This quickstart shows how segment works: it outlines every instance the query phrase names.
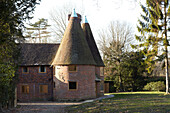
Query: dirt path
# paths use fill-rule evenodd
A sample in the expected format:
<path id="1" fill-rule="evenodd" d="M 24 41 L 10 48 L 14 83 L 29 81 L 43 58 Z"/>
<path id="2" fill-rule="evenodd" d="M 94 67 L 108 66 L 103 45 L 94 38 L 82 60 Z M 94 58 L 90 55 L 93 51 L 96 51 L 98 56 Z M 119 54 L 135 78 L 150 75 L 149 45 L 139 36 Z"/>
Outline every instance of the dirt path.
<path id="1" fill-rule="evenodd" d="M 51 101 L 43 102 L 45 101 L 41 102 L 27 103 L 18 103 L 18 106 L 16 108 L 9 110 L 3 113 L 68 113 L 65 111 L 68 111 L 64 108 L 67 106 L 74 105 L 78 105 L 83 103 L 92 102 L 96 100 L 102 100 L 100 99 L 111 98 L 115 96 L 113 95 L 105 95 L 105 96 L 90 100 L 88 100 L 80 102 L 66 102 L 68 103 L 60 102 L 49 102 Z"/>

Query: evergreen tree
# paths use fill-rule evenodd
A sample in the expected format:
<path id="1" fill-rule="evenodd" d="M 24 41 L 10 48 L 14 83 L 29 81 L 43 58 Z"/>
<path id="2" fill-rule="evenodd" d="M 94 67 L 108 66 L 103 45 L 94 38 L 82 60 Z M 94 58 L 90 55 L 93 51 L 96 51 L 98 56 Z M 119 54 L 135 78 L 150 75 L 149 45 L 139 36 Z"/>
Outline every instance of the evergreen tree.
<path id="1" fill-rule="evenodd" d="M 168 16 L 170 13 L 170 9 L 169 0 L 146 0 L 146 6 L 142 5 L 141 4 L 142 11 L 143 9 L 143 14 L 141 14 L 142 19 L 140 21 L 139 19 L 139 24 L 137 27 L 141 35 L 140 36 L 136 36 L 136 39 L 140 42 L 139 45 L 140 46 L 131 46 L 135 48 L 137 48 L 138 47 L 142 49 L 144 53 L 146 58 L 145 60 L 147 64 L 148 67 L 147 68 L 149 73 L 151 73 L 154 67 L 154 65 L 156 61 L 164 59 L 165 63 L 166 77 L 166 93 L 169 93 L 169 87 L 168 78 L 169 74 L 168 69 L 168 48 L 169 44 L 168 37 L 168 24 L 169 20 Z"/>
<path id="2" fill-rule="evenodd" d="M 50 32 L 47 31 L 47 28 L 51 26 L 49 25 L 48 24 L 48 20 L 43 18 L 40 18 L 42 19 L 38 19 L 40 20 L 38 21 L 33 24 L 29 24 L 30 27 L 25 28 L 27 29 L 26 36 L 24 37 L 28 38 L 28 40 L 32 42 L 33 40 L 34 43 L 38 41 L 36 40 L 39 39 L 39 43 L 47 43 L 47 38 L 50 37 Z"/>
<path id="3" fill-rule="evenodd" d="M 144 56 L 142 52 L 128 52 L 126 56 L 126 58 L 125 56 L 123 60 L 122 58 L 121 69 L 122 67 L 122 75 L 124 75 L 123 82 L 124 90 L 127 91 L 138 91 L 143 89 L 145 83 L 144 80 L 144 75 L 143 77 L 145 71 L 145 67 L 146 65 L 144 61 Z"/>
<path id="4" fill-rule="evenodd" d="M 19 50 L 17 45 L 24 40 L 22 33 L 24 26 L 24 21 L 27 19 L 31 19 L 32 17 L 31 15 L 35 8 L 35 6 L 37 3 L 38 5 L 40 0 L 0 0 L 0 112 L 1 112 L 3 107 L 12 106 L 14 105 L 15 94 L 14 94 L 16 79 L 14 78 L 17 78 L 16 69 L 18 62 L 17 60 L 19 55 L 18 56 Z"/>

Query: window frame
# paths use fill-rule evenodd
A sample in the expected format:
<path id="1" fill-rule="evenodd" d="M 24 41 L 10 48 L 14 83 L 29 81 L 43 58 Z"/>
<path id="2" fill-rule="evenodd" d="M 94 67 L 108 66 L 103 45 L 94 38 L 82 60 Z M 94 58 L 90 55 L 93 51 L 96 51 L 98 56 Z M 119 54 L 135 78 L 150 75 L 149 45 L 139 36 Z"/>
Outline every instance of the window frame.
<path id="1" fill-rule="evenodd" d="M 29 94 L 30 90 L 29 85 L 21 85 L 21 93 L 24 94 Z M 23 91 L 23 87 L 27 88 Z M 27 90 L 28 90 L 28 91 L 27 92 Z"/>
<path id="2" fill-rule="evenodd" d="M 44 94 L 48 94 L 48 90 L 48 85 L 44 84 L 40 84 L 42 85 L 39 85 L 39 93 Z M 44 86 L 47 86 L 46 89 L 47 87 L 47 90 L 44 89 L 43 91 L 43 85 Z M 42 88 L 42 91 L 41 89 Z M 45 91 L 44 92 L 44 90 L 45 90 Z M 42 86 L 42 87 L 41 87 L 41 86 Z"/>
<path id="3" fill-rule="evenodd" d="M 68 90 L 70 91 L 74 91 L 78 90 L 78 82 L 76 81 L 68 81 Z M 70 89 L 70 82 L 75 82 L 76 84 L 76 89 Z"/>
<path id="4" fill-rule="evenodd" d="M 43 65 L 41 66 L 39 66 L 39 71 L 37 72 L 42 73 L 46 73 L 46 66 L 44 66 Z M 44 67 L 44 72 L 41 72 L 41 68 L 42 66 Z"/>
<path id="5" fill-rule="evenodd" d="M 68 71 L 71 72 L 77 72 L 77 65 L 70 65 L 68 67 Z M 70 70 L 70 68 L 71 66 L 75 66 L 75 70 Z"/>
<path id="6" fill-rule="evenodd" d="M 27 67 L 22 67 L 22 73 L 29 73 L 29 68 Z M 27 68 L 27 72 L 24 72 L 24 68 Z"/>

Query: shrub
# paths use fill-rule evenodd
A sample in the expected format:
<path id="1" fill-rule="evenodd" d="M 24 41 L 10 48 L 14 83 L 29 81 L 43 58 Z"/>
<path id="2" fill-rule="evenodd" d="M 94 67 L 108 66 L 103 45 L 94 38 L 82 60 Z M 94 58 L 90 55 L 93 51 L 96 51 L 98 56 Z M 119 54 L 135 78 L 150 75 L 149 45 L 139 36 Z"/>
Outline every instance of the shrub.
<path id="1" fill-rule="evenodd" d="M 165 90 L 165 85 L 163 81 L 157 81 L 159 82 L 154 82 L 146 83 L 148 84 L 144 86 L 144 90 L 155 91 L 160 91 Z"/>

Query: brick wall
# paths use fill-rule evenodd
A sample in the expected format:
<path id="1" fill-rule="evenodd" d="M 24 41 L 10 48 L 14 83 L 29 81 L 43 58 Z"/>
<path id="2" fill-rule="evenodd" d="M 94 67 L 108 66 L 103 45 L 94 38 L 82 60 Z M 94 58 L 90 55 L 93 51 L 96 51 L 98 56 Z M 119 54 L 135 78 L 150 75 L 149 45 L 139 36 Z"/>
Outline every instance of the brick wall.
<path id="1" fill-rule="evenodd" d="M 77 71 L 75 72 L 68 72 L 68 66 L 56 66 L 55 69 L 56 71 L 54 77 L 55 86 L 54 91 L 54 99 L 58 100 L 65 100 L 63 99 L 70 100 L 80 100 L 84 99 L 95 98 L 96 97 L 95 86 L 95 66 L 85 65 L 77 65 Z M 73 81 L 77 82 L 77 89 L 75 90 L 69 90 L 69 84 L 68 86 L 69 81 Z"/>
<path id="2" fill-rule="evenodd" d="M 101 72 L 101 68 L 104 68 L 102 67 L 95 67 L 95 73 L 97 77 L 101 79 L 101 81 L 100 82 L 96 82 L 96 86 L 97 90 L 96 88 L 97 92 L 97 97 L 103 96 L 104 94 L 104 90 L 101 90 L 101 86 L 102 88 L 104 84 L 104 76 L 100 76 L 102 75 Z"/>
<path id="3" fill-rule="evenodd" d="M 22 70 L 23 67 L 19 67 L 19 78 L 17 86 L 17 97 L 19 101 L 25 101 L 48 100 L 52 99 L 53 87 L 53 71 L 52 67 L 48 66 L 46 66 L 46 73 L 39 73 L 39 66 L 29 66 L 28 68 L 29 72 L 27 73 L 23 73 Z M 48 85 L 48 93 L 40 93 L 40 89 L 39 86 L 41 85 Z M 21 89 L 22 85 L 28 85 L 29 87 L 29 91 L 28 95 L 27 93 L 22 93 Z"/>

